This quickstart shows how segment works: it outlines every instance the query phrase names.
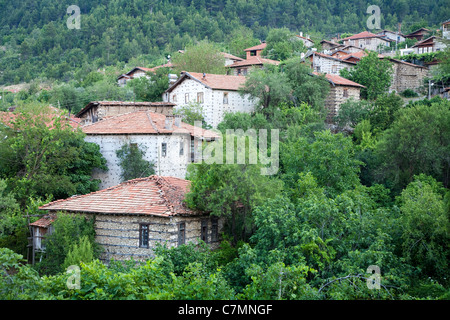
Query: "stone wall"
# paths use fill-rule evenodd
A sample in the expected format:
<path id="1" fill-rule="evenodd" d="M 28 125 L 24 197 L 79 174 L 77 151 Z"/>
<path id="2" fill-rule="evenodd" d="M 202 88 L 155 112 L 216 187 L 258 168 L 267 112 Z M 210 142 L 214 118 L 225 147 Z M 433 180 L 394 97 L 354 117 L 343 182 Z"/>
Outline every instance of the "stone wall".
<path id="1" fill-rule="evenodd" d="M 428 76 L 429 70 L 426 68 L 415 66 L 408 64 L 393 61 L 394 65 L 394 70 L 392 83 L 390 87 L 390 91 L 396 91 L 397 93 L 401 93 L 407 89 L 411 89 L 419 93 L 421 87 L 424 85 L 424 78 Z"/>
<path id="2" fill-rule="evenodd" d="M 179 222 L 185 222 L 185 243 L 198 243 L 201 235 L 202 220 L 206 221 L 207 229 L 207 243 L 212 249 L 216 249 L 220 243 L 220 235 L 223 230 L 223 226 L 224 222 L 222 218 L 218 219 L 218 234 L 219 238 L 215 241 L 211 241 L 212 225 L 212 219 L 208 216 L 184 216 L 162 217 L 147 215 L 117 215 L 95 214 L 95 221 L 96 242 L 101 246 L 103 250 L 100 257 L 101 261 L 107 263 L 112 259 L 120 261 L 132 259 L 138 261 L 142 261 L 154 257 L 154 249 L 157 243 L 165 244 L 168 247 L 176 247 L 180 244 L 178 242 Z M 148 224 L 149 228 L 148 247 L 140 247 L 140 224 Z M 93 214 L 83 214 L 91 219 Z"/>
<path id="3" fill-rule="evenodd" d="M 327 123 L 333 123 L 333 118 L 338 114 L 341 104 L 345 102 L 349 99 L 352 98 L 357 101 L 361 100 L 360 99 L 360 89 L 356 87 L 348 86 L 331 86 L 329 93 L 325 101 L 325 106 L 328 110 L 327 118 L 326 119 Z M 345 90 L 347 90 L 347 98 L 345 95 Z"/>

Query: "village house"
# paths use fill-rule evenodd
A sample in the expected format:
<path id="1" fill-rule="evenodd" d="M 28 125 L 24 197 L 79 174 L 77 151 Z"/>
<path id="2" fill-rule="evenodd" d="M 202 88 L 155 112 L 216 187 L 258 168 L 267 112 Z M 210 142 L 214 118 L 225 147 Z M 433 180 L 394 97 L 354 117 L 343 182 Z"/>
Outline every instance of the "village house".
<path id="1" fill-rule="evenodd" d="M 230 54 L 228 53 L 222 52 L 222 53 L 225 58 L 225 67 L 227 67 L 237 62 L 245 60 L 244 59 Z"/>
<path id="2" fill-rule="evenodd" d="M 40 210 L 48 214 L 43 218 L 32 224 L 32 228 L 43 226 L 47 228 L 58 212 L 82 216 L 94 219 L 95 235 L 95 240 L 102 248 L 100 259 L 103 263 L 108 263 L 113 259 L 117 261 L 131 260 L 143 261 L 154 257 L 154 249 L 158 243 L 171 247 L 175 247 L 192 242 L 197 243 L 201 240 L 205 242 L 212 248 L 218 247 L 223 226 L 223 219 L 189 209 L 184 202 L 185 196 L 189 190 L 190 182 L 186 180 L 172 177 L 151 176 L 128 181 L 115 186 L 85 195 L 73 196 L 67 199 L 59 200 L 40 206 Z M 34 232 L 33 237 L 37 249 L 38 244 L 42 237 L 42 233 Z"/>
<path id="3" fill-rule="evenodd" d="M 336 43 L 332 41 L 324 40 L 323 39 L 320 43 L 320 44 L 322 47 L 323 52 L 327 52 L 338 48 L 343 46 L 342 44 Z"/>
<path id="4" fill-rule="evenodd" d="M 429 69 L 426 67 L 391 58 L 384 58 L 393 63 L 393 77 L 391 86 L 390 86 L 388 91 L 393 92 L 401 93 L 407 89 L 410 89 L 416 92 L 419 92 L 424 83 L 425 78 L 429 76 Z"/>
<path id="5" fill-rule="evenodd" d="M 400 43 L 405 41 L 406 39 L 405 35 L 399 32 L 396 32 L 388 30 L 382 30 L 376 34 L 378 35 L 387 38 L 395 42 Z"/>
<path id="6" fill-rule="evenodd" d="M 115 101 L 92 101 L 85 106 L 82 110 L 77 113 L 76 117 L 79 118 L 82 125 L 90 124 L 104 119 L 104 118 L 137 111 L 149 111 L 159 113 L 166 115 L 173 115 L 173 111 L 174 103 L 162 102 L 137 102 Z"/>
<path id="7" fill-rule="evenodd" d="M 305 46 L 305 47 L 309 48 L 313 46 L 314 46 L 314 44 L 313 40 L 310 39 L 308 35 L 306 35 L 306 37 L 303 36 L 303 32 L 300 32 L 300 34 L 295 36 L 302 41 Z"/>
<path id="8" fill-rule="evenodd" d="M 428 53 L 444 50 L 446 46 L 439 38 L 435 36 L 432 36 L 424 40 L 418 42 L 411 47 L 415 51 L 413 52 L 417 54 Z"/>
<path id="9" fill-rule="evenodd" d="M 219 123 L 223 121 L 224 114 L 228 112 L 253 112 L 255 103 L 249 95 L 242 96 L 238 90 L 245 84 L 246 77 L 242 76 L 207 74 L 188 72 L 182 72 L 178 81 L 170 87 L 163 95 L 164 101 L 176 104 L 176 109 L 183 106 L 187 106 L 193 103 L 198 103 L 202 108 L 205 121 L 215 129 Z"/>
<path id="10" fill-rule="evenodd" d="M 260 44 L 243 50 L 246 52 L 246 59 L 250 59 L 252 57 L 257 56 L 261 57 L 262 55 L 262 53 L 267 46 L 267 43 L 263 42 Z"/>
<path id="11" fill-rule="evenodd" d="M 431 31 L 425 28 L 421 28 L 409 34 L 405 35 L 405 38 L 410 39 L 414 39 L 418 41 L 422 41 L 423 40 L 431 34 Z"/>
<path id="12" fill-rule="evenodd" d="M 348 69 L 354 67 L 356 64 L 356 62 L 348 61 L 343 60 L 339 58 L 333 57 L 329 55 L 317 52 L 312 50 L 308 52 L 305 56 L 304 60 L 308 59 L 311 63 L 311 66 L 314 72 L 339 75 L 341 69 Z"/>
<path id="13" fill-rule="evenodd" d="M 374 51 L 383 51 L 386 47 L 390 47 L 391 40 L 384 36 L 371 33 L 372 32 L 365 31 L 360 33 L 359 33 L 346 38 L 342 39 L 344 45 L 352 45 L 360 48 L 369 50 Z"/>
<path id="14" fill-rule="evenodd" d="M 267 59 L 263 58 L 260 56 L 254 56 L 245 60 L 239 61 L 232 64 L 228 66 L 233 76 L 246 76 L 251 72 L 252 68 L 263 68 L 265 64 L 266 65 L 268 64 L 275 65 L 279 65 L 280 62 L 275 60 Z"/>
<path id="15" fill-rule="evenodd" d="M 32 248 L 31 260 L 32 264 L 35 264 L 35 258 L 38 254 L 42 258 L 41 253 L 45 252 L 46 247 L 45 244 L 45 236 L 51 234 L 53 231 L 53 227 L 52 223 L 56 220 L 56 215 L 52 214 L 50 215 L 46 215 L 38 220 L 34 222 L 29 224 L 31 232 L 31 243 L 32 244 L 28 246 Z"/>
<path id="16" fill-rule="evenodd" d="M 116 153 L 122 146 L 127 144 L 133 147 L 137 147 L 144 152 L 143 159 L 152 163 L 155 174 L 162 176 L 171 176 L 181 178 L 186 178 L 187 165 L 198 160 L 202 144 L 220 138 L 216 133 L 181 122 L 180 117 L 148 111 L 136 111 L 107 118 L 92 124 L 83 126 L 82 130 L 86 135 L 85 141 L 99 144 L 101 153 L 106 160 L 108 171 L 98 169 L 93 171 L 93 178 L 101 180 L 100 188 L 108 188 L 121 182 L 121 168 L 119 164 L 119 159 Z"/>
<path id="17" fill-rule="evenodd" d="M 450 39 L 450 19 L 445 21 L 442 24 L 442 37 L 446 39 Z"/>
<path id="18" fill-rule="evenodd" d="M 349 99 L 352 99 L 356 101 L 360 101 L 360 92 L 362 88 L 366 88 L 362 85 L 344 78 L 338 75 L 332 74 L 325 74 L 326 79 L 330 82 L 330 90 L 325 101 L 325 106 L 328 111 L 326 119 L 327 123 L 333 123 L 333 119 L 338 113 L 341 105 Z M 313 73 L 317 75 L 319 73 Z"/>
<path id="19" fill-rule="evenodd" d="M 133 68 L 133 69 L 126 73 L 121 75 L 117 78 L 118 84 L 120 87 L 124 87 L 128 81 L 134 79 L 142 77 L 146 77 L 146 78 L 150 79 L 150 77 L 148 73 L 156 73 L 156 71 L 160 68 L 171 68 L 173 67 L 172 63 L 168 62 L 168 63 L 158 66 L 152 68 L 138 67 Z M 173 83 L 176 79 L 176 75 L 172 74 L 168 74 L 169 79 L 169 83 Z"/>

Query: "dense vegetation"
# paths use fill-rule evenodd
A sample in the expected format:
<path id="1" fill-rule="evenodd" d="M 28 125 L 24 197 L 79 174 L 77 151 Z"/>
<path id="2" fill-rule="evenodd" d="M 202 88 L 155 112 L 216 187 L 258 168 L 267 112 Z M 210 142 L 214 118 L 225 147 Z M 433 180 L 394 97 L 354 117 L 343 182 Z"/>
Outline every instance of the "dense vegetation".
<path id="1" fill-rule="evenodd" d="M 307 66 L 299 63 L 298 50 L 285 35 L 290 31 L 310 31 L 315 35 L 359 31 L 365 28 L 367 4 L 359 1 L 322 2 L 290 1 L 128 1 L 81 1 L 81 30 L 68 30 L 65 24 L 68 2 L 24 1 L 16 5 L 0 0 L 0 42 L 1 84 L 29 82 L 25 90 L 2 97 L 1 110 L 15 105 L 18 118 L 13 127 L 0 126 L 0 299 L 449 299 L 450 181 L 450 102 L 439 97 L 407 103 L 396 93 L 387 94 L 385 84 L 390 82 L 389 65 L 383 66 L 371 55 L 364 57 L 358 67 L 344 75 L 366 84 L 365 100 L 344 103 L 336 120 L 338 133 L 329 131 L 325 124 L 324 102 L 329 86 L 324 77 L 311 75 Z M 178 49 L 227 51 L 240 56 L 243 49 L 266 39 L 273 39 L 269 54 L 284 60 L 279 67 L 272 66 L 251 73 L 242 92 L 258 98 L 260 103 L 253 114 L 229 113 L 218 127 L 223 134 L 228 129 L 279 129 L 278 150 L 268 148 L 271 155 L 279 152 L 279 170 L 272 175 L 261 175 L 264 164 L 191 164 L 187 172 L 192 185 L 186 201 L 189 206 L 225 218 L 227 222 L 219 249 L 212 251 L 202 242 L 169 249 L 163 246 L 154 247 L 155 257 L 144 262 L 110 263 L 109 267 L 98 260 L 101 250 L 94 240 L 95 233 L 92 220 L 60 214 L 54 225 L 54 232 L 46 238 L 46 253 L 33 265 L 26 264 L 28 223 L 37 219 L 38 207 L 48 201 L 97 190 L 99 183 L 90 176 L 92 168 L 107 169 L 97 145 L 85 142 L 82 132 L 70 128 L 57 116 L 50 128 L 43 108 L 49 104 L 74 113 L 91 100 L 155 100 L 167 86 L 167 69 L 158 69 L 152 80 L 136 79 L 123 88 L 116 85 L 116 76 L 136 65 L 148 66 L 164 63 L 170 53 L 180 65 L 188 64 L 192 68 L 216 68 L 219 56 L 210 64 L 199 64 L 195 57 L 176 55 Z M 378 1 L 383 14 L 382 26 L 393 27 L 399 21 L 410 31 L 419 26 L 435 26 L 450 15 L 445 2 L 398 1 Z M 143 150 L 125 145 L 120 151 L 124 179 L 150 174 L 149 164 L 141 159 Z M 201 106 L 194 104 L 178 111 L 187 122 L 202 121 Z M 66 285 L 73 275 L 64 272 L 69 265 L 81 266 L 80 289 L 71 289 Z M 366 283 L 373 275 L 366 270 L 374 265 L 381 269 L 380 289 L 370 289 Z M 440 77 L 448 77 L 448 59 L 444 59 L 439 69 Z"/>
<path id="2" fill-rule="evenodd" d="M 358 0 L 309 2 L 305 0 L 251 1 L 233 0 L 228 1 L 154 0 L 150 1 L 142 0 L 125 1 L 83 0 L 77 2 L 81 12 L 80 29 L 69 29 L 65 23 L 72 13 L 67 14 L 67 9 L 74 1 L 15 1 L 1 0 L 0 5 L 0 64 L 2 68 L 0 75 L 0 84 L 28 82 L 37 77 L 67 81 L 72 79 L 81 80 L 91 71 L 115 64 L 121 72 L 126 63 L 132 66 L 165 63 L 167 57 L 193 42 L 206 39 L 223 45 L 224 50 L 236 55 L 243 55 L 242 49 L 267 39 L 270 29 L 285 27 L 295 32 L 310 33 L 315 39 L 328 38 L 337 34 L 360 32 L 366 28 L 368 2 Z M 425 2 L 417 0 L 402 0 L 390 1 L 381 0 L 370 3 L 381 7 L 381 27 L 397 30 L 400 21 L 404 34 L 427 25 L 436 31 L 440 23 L 450 17 L 450 9 L 445 0 L 438 0 Z"/>

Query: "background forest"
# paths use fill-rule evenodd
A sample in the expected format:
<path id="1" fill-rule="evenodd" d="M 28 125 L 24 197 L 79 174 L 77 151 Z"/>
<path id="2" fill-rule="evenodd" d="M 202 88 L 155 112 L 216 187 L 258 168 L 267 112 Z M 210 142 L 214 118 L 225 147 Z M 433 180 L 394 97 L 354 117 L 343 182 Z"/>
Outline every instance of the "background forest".
<path id="1" fill-rule="evenodd" d="M 344 103 L 336 120 L 339 133 L 330 133 L 325 124 L 324 103 L 329 84 L 321 77 L 312 77 L 287 44 L 286 58 L 280 65 L 251 73 L 242 91 L 262 100 L 253 114 L 229 113 L 217 129 L 280 129 L 280 168 L 275 176 L 262 176 L 258 165 L 191 164 L 187 172 L 193 186 L 186 200 L 190 207 L 224 217 L 228 220 L 220 248 L 211 252 L 203 243 L 169 249 L 162 246 L 155 248 L 155 258 L 140 262 L 102 264 L 97 259 L 101 250 L 96 243 L 93 223 L 79 217 L 60 215 L 54 225 L 54 232 L 46 240 L 46 253 L 34 265 L 26 264 L 28 223 L 37 219 L 38 207 L 50 201 L 98 190 L 99 181 L 90 179 L 92 168 L 107 168 L 97 145 L 85 142 L 81 130 L 74 131 L 57 121 L 53 129 L 47 128 L 48 104 L 75 113 L 92 100 L 156 100 L 167 85 L 167 69 L 156 72 L 153 83 L 132 80 L 125 88 L 117 87 L 116 77 L 136 66 L 149 67 L 166 63 L 169 55 L 178 60 L 177 51 L 199 47 L 204 52 L 228 52 L 242 57 L 243 49 L 286 32 L 306 32 L 318 40 L 345 33 L 355 33 L 366 29 L 368 3 L 361 1 L 258 1 L 254 0 L 202 1 L 77 1 L 81 11 L 81 30 L 68 29 L 66 9 L 73 1 L 0 1 L 0 85 L 27 83 L 22 91 L 3 94 L 0 110 L 13 106 L 20 116 L 13 129 L 0 125 L 0 184 L 0 299 L 390 299 L 449 299 L 450 217 L 450 102 L 441 98 L 408 100 L 386 90 L 392 76 L 389 64 L 381 65 L 375 54 L 367 55 L 347 77 L 357 79 L 367 87 L 364 100 Z M 371 1 L 382 9 L 382 28 L 396 30 L 400 21 L 404 34 L 424 26 L 435 30 L 450 14 L 448 0 L 428 1 Z M 81 269 L 81 289 L 68 289 L 66 267 L 77 264 Z M 381 287 L 372 290 L 367 281 L 375 278 L 367 270 L 373 264 L 381 269 Z M 195 106 L 182 110 L 185 121 L 202 120 Z M 447 49 L 439 72 L 448 79 L 450 59 Z M 367 74 L 377 66 L 378 74 Z M 132 157 L 142 162 L 138 153 Z"/>

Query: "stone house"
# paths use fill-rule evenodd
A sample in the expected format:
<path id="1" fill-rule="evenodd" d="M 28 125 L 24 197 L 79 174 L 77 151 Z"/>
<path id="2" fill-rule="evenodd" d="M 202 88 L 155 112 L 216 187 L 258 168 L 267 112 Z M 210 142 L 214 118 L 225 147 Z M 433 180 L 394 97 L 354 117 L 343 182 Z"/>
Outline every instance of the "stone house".
<path id="1" fill-rule="evenodd" d="M 360 101 L 360 92 L 362 88 L 366 88 L 362 85 L 344 78 L 338 75 L 330 74 L 325 74 L 326 79 L 330 82 L 330 90 L 327 97 L 325 101 L 325 107 L 327 108 L 328 112 L 326 119 L 327 123 L 333 123 L 333 119 L 338 113 L 341 105 L 349 99 L 352 99 L 356 101 Z M 317 75 L 319 74 L 315 73 Z"/>
<path id="2" fill-rule="evenodd" d="M 172 68 L 173 66 L 171 62 L 168 62 L 168 63 L 151 68 L 141 67 L 136 67 L 124 74 L 120 75 L 117 79 L 118 85 L 121 87 L 125 86 L 128 81 L 132 79 L 143 77 L 148 77 L 146 78 L 150 79 L 149 72 L 154 73 L 160 68 L 166 67 L 168 68 Z M 169 75 L 169 80 L 170 82 L 174 81 L 174 78 L 176 81 L 176 75 L 170 74 Z"/>
<path id="3" fill-rule="evenodd" d="M 30 224 L 29 225 L 31 232 L 31 238 L 32 242 L 30 246 L 32 249 L 31 261 L 34 265 L 35 261 L 36 254 L 44 252 L 46 248 L 44 239 L 47 234 L 51 234 L 53 231 L 53 227 L 52 223 L 56 220 L 56 215 L 52 214 L 49 214 Z"/>
<path id="4" fill-rule="evenodd" d="M 241 96 L 238 89 L 245 84 L 246 77 L 242 76 L 207 74 L 188 72 L 183 72 L 177 82 L 167 89 L 163 96 L 163 100 L 167 102 L 176 104 L 176 109 L 180 107 L 196 103 L 200 104 L 203 110 L 203 115 L 206 122 L 214 128 L 223 120 L 225 112 L 252 112 L 256 103 L 251 99 L 249 95 Z"/>
<path id="5" fill-rule="evenodd" d="M 442 23 L 442 37 L 446 39 L 450 39 L 450 18 Z"/>
<path id="6" fill-rule="evenodd" d="M 446 46 L 438 37 L 434 36 L 433 36 L 418 42 L 411 47 L 413 49 L 415 54 L 429 53 L 443 50 L 447 47 Z"/>
<path id="7" fill-rule="evenodd" d="M 429 70 L 427 67 L 421 66 L 396 59 L 390 58 L 386 58 L 393 63 L 393 76 L 392 83 L 389 89 L 390 92 L 394 91 L 398 93 L 401 93 L 407 89 L 415 90 L 415 92 L 419 92 L 424 83 L 425 78 L 429 76 Z"/>
<path id="8" fill-rule="evenodd" d="M 300 34 L 295 36 L 302 41 L 305 46 L 305 47 L 309 48 L 313 46 L 314 46 L 314 41 L 310 39 L 308 35 L 304 36 L 303 37 L 303 32 L 300 32 Z"/>
<path id="9" fill-rule="evenodd" d="M 125 182 L 113 187 L 88 194 L 55 201 L 39 207 L 41 211 L 47 212 L 49 216 L 60 212 L 94 218 L 95 240 L 103 249 L 100 257 L 101 261 L 107 263 L 113 259 L 119 261 L 132 259 L 140 261 L 151 259 L 154 255 L 153 250 L 158 242 L 169 247 L 176 247 L 190 242 L 197 243 L 201 240 L 205 241 L 212 249 L 218 247 L 224 222 L 222 218 L 213 217 L 206 213 L 197 212 L 188 208 L 184 202 L 185 196 L 189 189 L 190 182 L 186 180 L 172 177 L 151 176 Z"/>
<path id="10" fill-rule="evenodd" d="M 249 74 L 251 72 L 252 68 L 263 68 L 265 64 L 279 65 L 280 62 L 275 60 L 263 58 L 259 56 L 254 56 L 245 60 L 239 61 L 232 64 L 228 66 L 229 69 L 233 76 L 245 76 Z"/>
<path id="11" fill-rule="evenodd" d="M 256 56 L 261 57 L 262 55 L 262 53 L 267 46 L 268 45 L 264 42 L 263 42 L 260 44 L 243 50 L 246 52 L 246 59 L 250 59 L 252 57 Z"/>
<path id="12" fill-rule="evenodd" d="M 336 43 L 332 41 L 324 40 L 323 39 L 320 43 L 321 46 L 323 51 L 330 51 L 335 49 L 338 48 L 342 47 L 342 44 Z"/>
<path id="13" fill-rule="evenodd" d="M 222 53 L 225 58 L 225 67 L 226 67 L 233 64 L 234 63 L 245 60 L 241 58 L 230 54 L 228 53 L 222 52 Z"/>
<path id="14" fill-rule="evenodd" d="M 427 37 L 431 34 L 431 31 L 428 29 L 424 28 L 420 28 L 420 29 L 414 31 L 409 34 L 405 35 L 405 38 L 410 39 L 414 39 L 418 41 L 421 41 Z"/>
<path id="15" fill-rule="evenodd" d="M 386 47 L 390 47 L 391 40 L 384 36 L 371 33 L 372 32 L 365 31 L 360 33 L 359 33 L 346 38 L 342 39 L 344 45 L 352 45 L 360 48 L 374 51 L 378 51 Z"/>
<path id="16" fill-rule="evenodd" d="M 339 58 L 333 57 L 329 55 L 313 51 L 311 51 L 306 54 L 305 59 L 309 59 L 312 68 L 314 72 L 339 75 L 341 69 L 348 69 L 354 67 L 356 64 L 356 62 L 348 61 L 343 60 Z"/>
<path id="17" fill-rule="evenodd" d="M 405 41 L 406 39 L 405 35 L 399 32 L 396 32 L 388 30 L 382 30 L 376 34 L 387 38 L 395 42 L 400 43 Z"/>
<path id="18" fill-rule="evenodd" d="M 100 145 L 100 151 L 107 162 L 108 171 L 94 170 L 93 178 L 101 180 L 100 188 L 108 188 L 121 182 L 121 169 L 116 151 L 126 144 L 138 148 L 144 152 L 143 158 L 153 164 L 156 175 L 185 178 L 188 164 L 198 160 L 202 144 L 220 138 L 217 134 L 211 131 L 189 125 L 180 121 L 180 117 L 147 111 L 137 111 L 108 118 L 82 127 L 82 131 L 86 134 L 85 140 Z"/>
<path id="19" fill-rule="evenodd" d="M 92 101 L 85 106 L 82 110 L 78 112 L 76 116 L 80 119 L 80 123 L 83 125 L 94 123 L 108 117 L 114 116 L 137 111 L 149 111 L 159 113 L 166 115 L 173 115 L 173 108 L 176 104 L 164 102 L 135 102 L 113 101 Z"/>

